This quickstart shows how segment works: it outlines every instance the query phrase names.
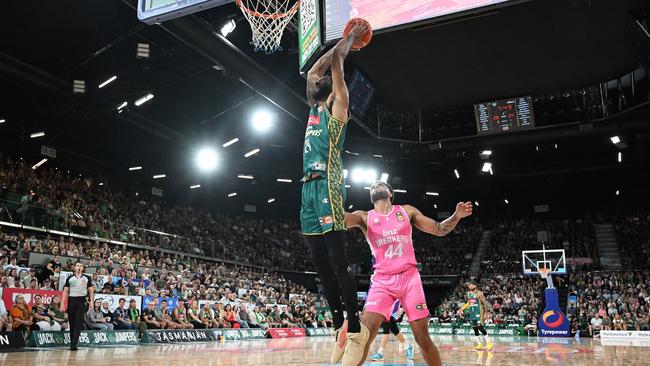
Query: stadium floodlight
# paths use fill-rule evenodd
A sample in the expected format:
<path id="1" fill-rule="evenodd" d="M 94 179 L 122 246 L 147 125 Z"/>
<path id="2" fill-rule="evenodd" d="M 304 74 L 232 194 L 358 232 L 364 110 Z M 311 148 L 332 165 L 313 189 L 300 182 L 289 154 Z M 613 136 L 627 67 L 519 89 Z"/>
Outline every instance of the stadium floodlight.
<path id="1" fill-rule="evenodd" d="M 166 178 L 166 175 L 164 174 L 158 174 L 156 175 L 155 176 L 154 174 L 153 179 L 157 179 Z"/>
<path id="2" fill-rule="evenodd" d="M 474 201 L 475 206 L 479 207 L 479 202 L 478 201 Z"/>
<path id="3" fill-rule="evenodd" d="M 0 119 L 0 124 L 3 123 L 7 122 L 6 121 L 5 119 Z"/>
<path id="4" fill-rule="evenodd" d="M 351 186 L 349 185 L 345 185 L 345 188 L 351 188 Z"/>
<path id="5" fill-rule="evenodd" d="M 504 199 L 505 204 L 509 204 L 509 200 L 508 199 Z"/>
<path id="6" fill-rule="evenodd" d="M 364 181 L 365 173 L 366 172 L 362 169 L 360 168 L 356 168 L 352 170 L 351 177 L 352 181 L 356 183 L 360 183 Z"/>
<path id="7" fill-rule="evenodd" d="M 610 137 L 611 142 L 616 145 L 617 143 L 618 145 L 621 141 L 619 136 L 614 136 Z"/>
<path id="8" fill-rule="evenodd" d="M 195 184 L 197 185 L 193 185 L 188 188 L 192 189 L 200 188 L 202 186 L 199 184 Z"/>
<path id="9" fill-rule="evenodd" d="M 343 172 L 344 177 L 346 180 L 348 176 L 348 172 L 349 173 L 347 169 L 344 169 Z"/>
<path id="10" fill-rule="evenodd" d="M 349 205 L 348 209 L 350 210 L 353 209 L 354 205 Z"/>
<path id="11" fill-rule="evenodd" d="M 492 151 L 490 150 L 485 150 L 481 152 L 481 156 L 486 157 L 486 158 L 492 155 Z"/>
<path id="12" fill-rule="evenodd" d="M 205 147 L 198 151 L 196 155 L 195 160 L 197 167 L 201 170 L 207 172 L 214 170 L 217 166 L 218 162 L 216 150 L 209 148 Z"/>
<path id="13" fill-rule="evenodd" d="M 279 178 L 275 180 L 278 182 L 285 183 L 292 183 L 292 179 L 284 178 Z"/>
<path id="14" fill-rule="evenodd" d="M 261 150 L 258 148 L 256 148 L 250 151 L 243 155 L 247 158 L 258 153 Z"/>
<path id="15" fill-rule="evenodd" d="M 371 169 L 368 169 L 365 171 L 364 178 L 365 183 L 369 183 L 370 184 L 374 183 L 377 179 L 377 173 L 376 171 Z"/>
<path id="16" fill-rule="evenodd" d="M 116 77 L 118 76 L 114 75 L 113 76 L 103 82 L 98 86 L 100 89 L 109 84 L 118 78 Z"/>
<path id="17" fill-rule="evenodd" d="M 220 32 L 223 37 L 227 37 L 236 27 L 236 23 L 234 19 L 230 19 L 221 27 Z"/>
<path id="18" fill-rule="evenodd" d="M 259 110 L 253 115 L 252 120 L 253 126 L 257 131 L 262 132 L 266 132 L 271 128 L 273 120 L 273 115 L 269 112 L 265 110 Z"/>
<path id="19" fill-rule="evenodd" d="M 129 102 L 125 101 L 124 102 L 120 104 L 117 108 L 118 111 L 120 111 L 128 105 L 128 103 Z"/>
<path id="20" fill-rule="evenodd" d="M 239 139 L 238 138 L 234 138 L 226 142 L 221 146 L 225 148 L 229 146 L 230 146 L 239 141 Z"/>
<path id="21" fill-rule="evenodd" d="M 439 196 L 439 193 L 437 192 L 426 192 L 425 194 L 428 196 Z"/>
<path id="22" fill-rule="evenodd" d="M 622 152 L 618 152 L 617 159 L 618 157 L 618 162 L 621 163 L 622 163 Z"/>
<path id="23" fill-rule="evenodd" d="M 33 170 L 35 170 L 45 163 L 46 162 L 49 160 L 46 158 L 44 158 L 41 160 L 32 167 Z"/>
<path id="24" fill-rule="evenodd" d="M 254 180 L 254 176 L 250 175 L 239 174 L 237 177 L 240 179 Z"/>
<path id="25" fill-rule="evenodd" d="M 134 167 L 129 167 L 129 171 L 134 171 L 141 170 L 142 168 L 142 166 L 132 166 Z"/>
<path id="26" fill-rule="evenodd" d="M 365 189 L 363 190 L 370 190 L 371 188 L 367 186 L 363 188 Z"/>
<path id="27" fill-rule="evenodd" d="M 101 182 L 100 181 L 99 186 L 103 186 L 104 184 L 105 183 Z"/>
<path id="28" fill-rule="evenodd" d="M 379 179 L 381 182 L 388 183 L 389 174 L 387 173 L 382 173 L 380 179 Z"/>
<path id="29" fill-rule="evenodd" d="M 398 189 L 394 189 L 394 191 L 392 192 L 399 193 L 407 193 L 407 191 L 406 190 Z"/>
<path id="30" fill-rule="evenodd" d="M 438 208 L 437 204 L 434 204 L 434 208 L 438 209 L 436 208 Z"/>
<path id="31" fill-rule="evenodd" d="M 152 93 L 148 93 L 148 94 L 140 98 L 133 103 L 137 106 L 140 106 L 145 103 L 154 98 L 154 96 Z"/>
<path id="32" fill-rule="evenodd" d="M 36 138 L 45 136 L 45 132 L 43 131 L 39 131 L 41 132 L 36 132 L 31 134 L 30 137 L 31 138 Z"/>
<path id="33" fill-rule="evenodd" d="M 460 179 L 460 175 L 458 170 L 456 169 L 454 169 L 454 173 L 457 179 Z"/>
<path id="34" fill-rule="evenodd" d="M 271 198 L 267 200 L 267 203 L 271 203 L 275 202 L 275 198 Z"/>
<path id="35" fill-rule="evenodd" d="M 230 197 L 233 197 L 237 195 L 237 193 L 235 192 L 231 192 L 233 193 L 230 193 L 226 196 Z"/>
<path id="36" fill-rule="evenodd" d="M 617 189 L 615 193 L 616 195 L 617 197 L 620 193 L 619 189 L 618 191 Z"/>
<path id="37" fill-rule="evenodd" d="M 378 158 L 382 158 L 384 157 L 380 154 L 373 154 L 373 157 Z"/>
<path id="38" fill-rule="evenodd" d="M 481 171 L 485 173 L 490 172 L 492 168 L 492 163 L 488 162 L 485 162 L 482 167 Z"/>

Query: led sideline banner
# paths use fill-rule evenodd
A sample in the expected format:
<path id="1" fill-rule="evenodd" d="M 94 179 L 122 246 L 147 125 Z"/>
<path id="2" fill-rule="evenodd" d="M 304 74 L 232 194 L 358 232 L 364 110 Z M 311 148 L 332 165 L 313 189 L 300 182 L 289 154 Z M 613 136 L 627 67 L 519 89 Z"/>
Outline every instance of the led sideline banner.
<path id="1" fill-rule="evenodd" d="M 143 334 L 142 343 L 168 343 L 201 342 L 206 342 L 218 340 L 218 335 L 213 330 L 207 329 L 163 329 L 161 330 L 146 330 Z"/>
<path id="2" fill-rule="evenodd" d="M 10 332 L 0 333 L 0 351 L 4 350 L 19 349 L 25 347 L 25 341 L 22 332 L 14 331 L 16 332 Z"/>
<path id="3" fill-rule="evenodd" d="M 614 331 L 604 330 L 600 332 L 601 339 L 610 338 L 633 339 L 646 339 L 650 340 L 650 331 Z"/>
<path id="4" fill-rule="evenodd" d="M 30 307 L 34 305 L 34 295 L 41 295 L 44 304 L 48 305 L 51 303 L 53 295 L 58 295 L 61 300 L 62 295 L 62 291 L 35 290 L 18 288 L 4 288 L 2 292 L 2 300 L 8 313 L 14 304 L 15 298 L 18 294 L 22 294 L 25 300 L 26 304 L 30 306 Z"/>
<path id="5" fill-rule="evenodd" d="M 87 331 L 85 330 L 80 333 L 79 342 L 79 346 L 105 345 L 135 345 L 139 344 L 138 333 L 136 330 L 93 331 Z M 70 332 L 65 331 L 33 331 L 30 335 L 28 343 L 29 347 L 54 347 L 70 345 Z"/>
<path id="6" fill-rule="evenodd" d="M 288 338 L 301 337 L 305 337 L 306 335 L 305 329 L 301 328 L 269 328 L 267 331 L 271 338 Z"/>
<path id="7" fill-rule="evenodd" d="M 173 311 L 176 306 L 177 308 L 178 298 L 172 297 L 158 297 L 158 306 L 159 304 L 159 307 L 163 300 L 167 301 L 169 313 L 171 314 Z M 149 305 L 149 303 L 153 300 L 154 296 L 144 296 L 142 302 L 142 308 L 144 309 L 148 309 Z"/>

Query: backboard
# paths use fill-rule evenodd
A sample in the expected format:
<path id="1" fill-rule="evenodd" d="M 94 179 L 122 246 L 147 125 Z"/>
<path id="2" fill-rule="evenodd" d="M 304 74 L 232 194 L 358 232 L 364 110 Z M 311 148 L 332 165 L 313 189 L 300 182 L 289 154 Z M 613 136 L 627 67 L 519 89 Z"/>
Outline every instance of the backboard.
<path id="1" fill-rule="evenodd" d="M 550 274 L 567 274 L 565 253 L 564 249 L 543 249 L 541 250 L 528 250 L 522 251 L 522 267 L 524 275 L 540 275 L 539 268 L 544 267 L 550 269 Z"/>

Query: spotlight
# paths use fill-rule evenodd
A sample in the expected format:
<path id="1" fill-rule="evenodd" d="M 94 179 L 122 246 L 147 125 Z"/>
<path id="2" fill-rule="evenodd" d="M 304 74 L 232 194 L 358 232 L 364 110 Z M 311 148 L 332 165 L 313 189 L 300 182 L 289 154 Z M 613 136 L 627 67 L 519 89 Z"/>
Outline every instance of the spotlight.
<path id="1" fill-rule="evenodd" d="M 285 183 L 292 183 L 292 180 L 291 179 L 283 178 L 279 178 L 275 181 Z"/>
<path id="2" fill-rule="evenodd" d="M 255 129 L 260 132 L 264 132 L 270 129 L 272 125 L 273 117 L 269 111 L 261 110 L 256 112 L 253 116 L 252 122 Z"/>
<path id="3" fill-rule="evenodd" d="M 356 168 L 352 170 L 351 177 L 352 181 L 356 183 L 360 183 L 363 182 L 365 175 L 364 169 Z"/>
<path id="4" fill-rule="evenodd" d="M 230 197 L 233 197 L 237 195 L 237 193 L 235 192 L 231 192 L 233 193 L 230 193 L 226 196 Z"/>
<path id="5" fill-rule="evenodd" d="M 3 123 L 7 122 L 6 121 L 5 119 L 0 119 L 0 124 Z"/>
<path id="6" fill-rule="evenodd" d="M 488 162 L 485 162 L 482 167 L 481 171 L 485 173 L 490 172 L 492 168 L 492 163 Z"/>
<path id="7" fill-rule="evenodd" d="M 229 19 L 221 28 L 221 34 L 223 37 L 227 37 L 236 27 L 236 22 L 233 20 L 235 19 Z"/>
<path id="8" fill-rule="evenodd" d="M 377 179 L 377 173 L 375 170 L 369 169 L 367 170 L 366 170 L 364 175 L 365 177 L 365 182 L 370 184 L 375 182 Z"/>
<path id="9" fill-rule="evenodd" d="M 476 201 L 474 202 L 475 206 L 479 207 L 479 203 L 480 202 Z"/>
<path id="10" fill-rule="evenodd" d="M 343 171 L 344 178 L 347 179 L 348 175 L 348 171 L 349 170 L 345 169 Z"/>
<path id="11" fill-rule="evenodd" d="M 407 193 L 407 191 L 406 190 L 398 189 L 394 189 L 394 192 L 397 193 Z"/>
<path id="12" fill-rule="evenodd" d="M 380 179 L 379 179 L 381 182 L 388 183 L 389 174 L 387 173 L 382 173 Z"/>
<path id="13" fill-rule="evenodd" d="M 210 148 L 202 148 L 196 155 L 195 161 L 198 168 L 203 171 L 208 172 L 214 170 L 217 166 L 217 154 L 214 149 Z"/>
<path id="14" fill-rule="evenodd" d="M 428 196 L 439 196 L 439 193 L 437 192 L 426 192 L 425 194 Z"/>
<path id="15" fill-rule="evenodd" d="M 232 139 L 223 144 L 222 146 L 225 148 L 232 145 L 240 140 L 237 138 L 233 138 L 235 139 Z"/>
<path id="16" fill-rule="evenodd" d="M 117 107 L 117 110 L 121 112 L 121 110 L 127 106 L 129 104 L 127 103 L 129 102 L 125 101 Z"/>
<path id="17" fill-rule="evenodd" d="M 193 185 L 188 188 L 192 189 L 200 188 L 202 186 L 199 184 L 195 185 Z"/>
<path id="18" fill-rule="evenodd" d="M 454 169 L 454 173 L 457 179 L 460 179 L 460 175 L 458 170 L 456 169 Z"/>
<path id="19" fill-rule="evenodd" d="M 98 88 L 102 88 L 115 80 L 116 80 L 117 76 L 115 75 L 105 81 L 100 84 L 99 84 Z"/>
<path id="20" fill-rule="evenodd" d="M 612 136 L 610 139 L 612 143 L 616 145 L 617 144 L 621 142 L 620 138 L 618 137 L 620 136 Z"/>
<path id="21" fill-rule="evenodd" d="M 350 210 L 353 209 L 354 205 L 349 205 L 348 209 Z"/>
<path id="22" fill-rule="evenodd" d="M 618 162 L 621 163 L 622 161 L 622 152 L 618 152 Z"/>
<path id="23" fill-rule="evenodd" d="M 33 170 L 35 170 L 49 160 L 46 158 L 44 158 L 41 160 L 32 167 Z"/>
<path id="24" fill-rule="evenodd" d="M 142 168 L 142 166 L 133 166 L 135 167 L 131 167 L 130 166 L 129 171 L 134 171 L 143 169 Z"/>
<path id="25" fill-rule="evenodd" d="M 140 98 L 133 103 L 137 106 L 140 106 L 145 103 L 154 98 L 154 96 L 152 93 L 148 93 L 148 94 Z"/>
<path id="26" fill-rule="evenodd" d="M 275 202 L 275 198 L 271 198 L 267 200 L 268 203 L 272 203 Z"/>
<path id="27" fill-rule="evenodd" d="M 615 193 L 617 197 L 618 196 L 620 195 L 620 191 L 618 190 L 617 189 Z"/>
<path id="28" fill-rule="evenodd" d="M 504 199 L 505 204 L 509 204 L 509 203 L 508 199 Z"/>
<path id="29" fill-rule="evenodd" d="M 250 175 L 239 174 L 237 177 L 240 179 L 254 180 L 254 176 Z"/>
<path id="30" fill-rule="evenodd" d="M 155 175 L 154 174 L 153 179 L 157 179 L 166 178 L 166 175 L 164 174 L 157 174 L 159 175 Z"/>
<path id="31" fill-rule="evenodd" d="M 39 131 L 41 132 L 32 133 L 30 136 L 30 138 L 36 138 L 45 136 L 45 132 L 43 131 Z"/>
<path id="32" fill-rule="evenodd" d="M 261 150 L 258 148 L 256 148 L 250 151 L 245 154 L 244 153 L 244 157 L 246 157 L 246 158 L 256 154 Z"/>

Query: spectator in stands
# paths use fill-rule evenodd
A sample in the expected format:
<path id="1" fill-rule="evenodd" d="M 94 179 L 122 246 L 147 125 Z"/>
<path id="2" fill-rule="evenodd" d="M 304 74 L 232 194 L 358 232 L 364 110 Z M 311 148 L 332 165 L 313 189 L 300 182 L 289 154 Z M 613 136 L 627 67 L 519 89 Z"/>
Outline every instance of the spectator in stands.
<path id="1" fill-rule="evenodd" d="M 269 328 L 269 323 L 267 322 L 267 318 L 265 314 L 264 313 L 260 311 L 260 307 L 259 306 L 255 306 L 253 311 L 255 319 L 256 324 L 262 329 L 265 330 Z"/>
<path id="2" fill-rule="evenodd" d="M 245 328 L 246 329 L 250 328 L 248 322 L 245 320 L 241 318 L 242 313 L 244 313 L 247 318 L 247 313 L 244 311 L 240 311 L 240 307 L 237 305 L 233 305 L 232 309 L 232 313 L 234 316 L 234 320 L 239 324 L 241 328 Z"/>
<path id="3" fill-rule="evenodd" d="M 219 328 L 219 322 L 215 319 L 213 311 L 208 303 L 205 303 L 201 309 L 200 316 L 201 323 L 202 322 L 205 326 L 205 328 L 209 328 L 210 329 L 215 328 Z"/>
<path id="4" fill-rule="evenodd" d="M 114 329 L 119 329 L 115 312 L 110 311 L 109 304 L 109 302 L 105 299 L 101 301 L 101 311 L 104 318 L 107 318 L 109 323 L 113 325 Z"/>
<path id="5" fill-rule="evenodd" d="M 192 324 L 194 329 L 202 329 L 206 328 L 206 324 L 201 320 L 201 311 L 198 305 L 198 300 L 191 300 L 191 304 L 189 309 L 187 311 L 187 320 Z"/>
<path id="6" fill-rule="evenodd" d="M 15 302 L 10 312 L 10 315 L 12 319 L 13 329 L 15 332 L 16 330 L 26 332 L 32 329 L 33 321 L 33 314 L 31 308 L 25 302 L 25 300 L 22 294 L 18 294 L 15 298 Z"/>
<path id="7" fill-rule="evenodd" d="M 187 329 L 193 329 L 193 325 L 187 321 L 186 314 L 186 310 L 184 305 L 185 301 L 181 297 L 178 301 L 177 307 L 174 310 L 172 316 L 173 321 L 178 324 L 180 328 Z"/>
<path id="8" fill-rule="evenodd" d="M 638 327 L 638 329 L 641 331 L 650 331 L 650 315 L 646 314 L 639 320 Z"/>
<path id="9" fill-rule="evenodd" d="M 598 313 L 597 312 L 591 320 L 589 326 L 589 333 L 592 337 L 599 334 L 602 329 L 603 321 Z"/>
<path id="10" fill-rule="evenodd" d="M 11 331 L 11 322 L 9 321 L 10 317 L 9 318 L 8 313 L 4 305 L 4 300 L 3 302 L 0 298 L 0 332 L 7 331 Z M 4 280 L 6 280 L 6 277 L 3 277 Z"/>
<path id="11" fill-rule="evenodd" d="M 625 318 L 623 324 L 623 330 L 635 331 L 639 331 L 639 325 L 637 319 L 629 312 L 625 313 Z"/>
<path id="12" fill-rule="evenodd" d="M 612 323 L 610 317 L 605 314 L 602 318 L 602 330 L 612 330 Z"/>
<path id="13" fill-rule="evenodd" d="M 96 299 L 92 308 L 89 309 L 86 314 L 86 323 L 89 328 L 103 331 L 110 330 L 114 330 L 113 324 L 110 323 L 110 318 L 104 316 L 101 311 L 101 300 Z"/>
<path id="14" fill-rule="evenodd" d="M 129 319 L 133 325 L 133 329 L 139 330 L 143 331 L 147 329 L 146 323 L 142 321 L 141 316 L 140 310 L 137 308 L 137 304 L 135 299 L 131 299 L 129 302 L 128 313 Z"/>
<path id="15" fill-rule="evenodd" d="M 153 309 L 158 309 L 158 298 L 154 297 L 148 305 L 148 307 L 142 310 L 142 319 L 148 329 L 165 329 L 165 321 L 159 321 L 156 316 L 156 311 Z"/>
<path id="16" fill-rule="evenodd" d="M 126 302 L 125 298 L 120 298 L 118 301 L 118 308 L 117 306 L 114 312 L 115 314 L 115 319 L 116 329 L 137 329 L 135 325 L 132 322 L 127 309 L 125 308 Z"/>
<path id="17" fill-rule="evenodd" d="M 624 330 L 625 326 L 624 323 L 619 314 L 616 314 L 613 321 L 612 320 L 613 326 L 613 330 Z"/>
<path id="18" fill-rule="evenodd" d="M 172 317 L 169 312 L 168 302 L 166 300 L 162 300 L 160 305 L 161 306 L 154 310 L 156 313 L 156 319 L 165 323 L 165 327 L 168 329 L 180 329 L 182 326 L 173 321 Z"/>
<path id="19" fill-rule="evenodd" d="M 33 320 L 38 329 L 44 331 L 60 331 L 61 327 L 59 323 L 53 321 L 51 314 L 47 306 L 43 304 L 41 295 L 36 294 L 33 298 L 34 298 L 33 315 Z"/>

